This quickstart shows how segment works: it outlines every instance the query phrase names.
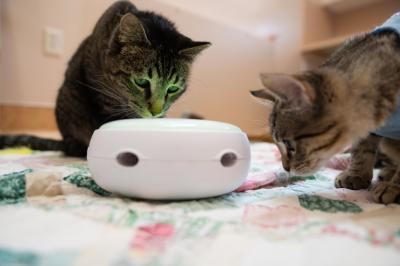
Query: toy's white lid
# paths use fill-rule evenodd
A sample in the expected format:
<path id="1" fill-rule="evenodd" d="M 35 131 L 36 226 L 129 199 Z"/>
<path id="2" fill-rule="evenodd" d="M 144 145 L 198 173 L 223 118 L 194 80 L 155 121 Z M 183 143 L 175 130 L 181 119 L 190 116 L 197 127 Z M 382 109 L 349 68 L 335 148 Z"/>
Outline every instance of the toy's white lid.
<path id="1" fill-rule="evenodd" d="M 109 158 L 116 158 L 118 154 L 129 153 L 139 156 L 142 161 L 146 160 L 161 161 L 195 161 L 220 160 L 221 156 L 227 153 L 234 153 L 238 160 L 250 157 L 247 135 L 241 129 L 233 125 L 221 122 L 205 120 L 185 119 L 156 119 L 133 119 L 113 121 L 105 124 L 95 131 L 92 137 L 88 150 L 88 157 Z"/>
<path id="2" fill-rule="evenodd" d="M 126 130 L 133 131 L 155 131 L 160 132 L 164 131 L 185 132 L 223 132 L 227 133 L 230 132 L 234 133 L 242 132 L 240 128 L 231 124 L 220 122 L 207 120 L 189 119 L 160 118 L 153 118 L 151 119 L 129 119 L 114 121 L 105 124 L 100 127 L 100 130 L 115 130 L 122 131 Z"/>

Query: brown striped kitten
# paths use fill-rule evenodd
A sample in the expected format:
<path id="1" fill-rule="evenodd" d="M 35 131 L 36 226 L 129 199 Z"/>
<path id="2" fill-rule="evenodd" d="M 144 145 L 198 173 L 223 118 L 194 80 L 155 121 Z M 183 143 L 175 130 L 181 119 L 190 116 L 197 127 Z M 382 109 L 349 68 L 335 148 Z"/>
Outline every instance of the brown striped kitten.
<path id="1" fill-rule="evenodd" d="M 388 130 L 395 133 L 400 133 L 400 119 L 396 116 L 398 112 L 397 108 L 400 85 L 400 35 L 389 27 L 349 39 L 340 47 L 320 66 L 314 70 L 293 75 L 273 74 L 262 74 L 261 79 L 265 89 L 251 92 L 254 96 L 264 101 L 273 102 L 273 109 L 269 121 L 272 136 L 280 151 L 284 169 L 296 175 L 308 175 L 318 170 L 334 155 L 344 150 L 348 145 L 353 144 L 351 165 L 335 179 L 335 187 L 356 190 L 370 188 L 375 158 L 378 148 L 392 160 L 393 164 L 381 170 L 378 181 L 371 189 L 374 200 L 386 204 L 398 201 L 400 197 L 400 134 L 386 134 Z"/>

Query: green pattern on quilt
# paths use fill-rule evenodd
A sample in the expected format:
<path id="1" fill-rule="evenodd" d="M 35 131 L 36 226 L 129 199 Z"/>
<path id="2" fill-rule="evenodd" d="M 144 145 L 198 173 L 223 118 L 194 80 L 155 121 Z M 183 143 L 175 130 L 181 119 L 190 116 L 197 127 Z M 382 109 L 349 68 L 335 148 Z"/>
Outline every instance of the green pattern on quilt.
<path id="1" fill-rule="evenodd" d="M 64 180 L 79 187 L 87 188 L 88 189 L 99 195 L 104 196 L 109 196 L 112 194 L 111 193 L 103 189 L 95 183 L 93 179 L 91 179 L 91 175 L 87 167 L 81 166 L 78 168 L 74 166 L 76 168 L 80 170 L 68 176 L 64 177 Z"/>
<path id="2" fill-rule="evenodd" d="M 315 195 L 307 195 L 303 194 L 298 196 L 299 201 L 301 206 L 307 209 L 312 211 L 316 210 L 331 213 L 344 212 L 357 213 L 362 212 L 362 209 L 357 205 L 351 202 L 346 201 L 342 200 L 336 200 L 330 199 Z"/>
<path id="3" fill-rule="evenodd" d="M 0 264 L 3 265 L 10 265 L 8 266 L 15 265 L 38 265 L 38 260 L 37 256 L 31 253 L 27 252 L 18 252 L 1 249 L 0 250 Z"/>
<path id="4" fill-rule="evenodd" d="M 85 162 L 81 162 L 83 163 L 75 163 L 66 165 L 66 166 L 77 169 L 78 170 L 82 171 L 89 172 L 89 170 L 87 166 L 87 163 Z"/>
<path id="5" fill-rule="evenodd" d="M 133 226 L 138 218 L 138 217 L 137 213 L 133 210 L 129 210 L 128 212 L 128 216 L 126 221 L 126 225 L 129 226 Z"/>
<path id="6" fill-rule="evenodd" d="M 20 202 L 25 200 L 26 191 L 26 187 L 25 176 L 28 173 L 33 171 L 31 169 L 28 169 L 18 172 L 11 173 L 0 176 L 0 204 L 12 204 Z"/>
<path id="7" fill-rule="evenodd" d="M 15 266 L 26 266 L 53 265 L 57 265 L 62 266 L 71 265 L 73 261 L 76 256 L 75 252 L 61 252 L 40 255 L 35 253 L 29 252 L 14 251 L 6 249 L 0 249 L 0 265 Z"/>
<path id="8" fill-rule="evenodd" d="M 311 176 L 296 176 L 290 177 L 290 179 L 292 182 L 303 181 L 310 180 L 314 180 L 317 178 L 313 175 Z"/>
<path id="9" fill-rule="evenodd" d="M 134 226 L 138 218 L 138 213 L 132 209 L 127 210 L 115 208 L 113 207 L 107 214 L 107 216 L 105 222 L 117 225 L 127 226 L 129 227 Z"/>
<path id="10" fill-rule="evenodd" d="M 229 224 L 229 222 L 216 221 L 206 217 L 197 217 L 195 218 L 189 218 L 183 223 L 179 226 L 179 232 L 184 239 L 191 238 L 197 238 L 211 236 L 215 236 L 223 226 Z"/>

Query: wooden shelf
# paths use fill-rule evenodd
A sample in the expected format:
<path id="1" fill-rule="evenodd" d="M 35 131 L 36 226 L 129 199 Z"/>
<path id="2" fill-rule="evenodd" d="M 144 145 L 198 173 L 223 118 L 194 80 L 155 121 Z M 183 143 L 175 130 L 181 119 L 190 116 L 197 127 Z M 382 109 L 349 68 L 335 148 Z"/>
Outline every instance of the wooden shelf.
<path id="1" fill-rule="evenodd" d="M 1 134 L 10 135 L 16 135 L 23 134 L 36 136 L 44 138 L 48 138 L 57 140 L 61 140 L 62 139 L 61 134 L 57 131 L 48 131 L 38 130 L 24 129 L 21 129 L 17 130 L 4 130 L 0 131 Z"/>
<path id="2" fill-rule="evenodd" d="M 54 110 L 53 108 L 30 107 L 11 105 L 0 104 L 0 130 L 8 131 L 21 130 L 27 130 L 50 131 L 56 131 L 58 130 L 55 117 Z"/>
<path id="3" fill-rule="evenodd" d="M 303 0 L 303 44 L 300 52 L 304 56 L 305 62 L 305 68 L 310 69 L 316 67 L 326 59 L 332 51 L 350 37 L 360 33 L 369 31 L 381 24 L 392 15 L 400 10 L 400 0 Z"/>
<path id="4" fill-rule="evenodd" d="M 273 140 L 271 136 L 267 134 L 247 134 L 249 140 L 252 141 L 257 141 L 264 142 L 273 143 Z"/>
<path id="5" fill-rule="evenodd" d="M 312 53 L 316 54 L 325 55 L 329 54 L 334 49 L 340 45 L 347 39 L 352 36 L 350 35 L 346 35 L 348 36 L 340 36 L 331 38 L 326 40 L 313 42 L 303 46 L 301 49 L 302 54 L 307 54 Z"/>
<path id="6" fill-rule="evenodd" d="M 315 0 L 313 1 L 319 3 L 319 5 L 330 11 L 334 13 L 341 13 L 364 7 L 375 3 L 384 2 L 384 0 Z"/>

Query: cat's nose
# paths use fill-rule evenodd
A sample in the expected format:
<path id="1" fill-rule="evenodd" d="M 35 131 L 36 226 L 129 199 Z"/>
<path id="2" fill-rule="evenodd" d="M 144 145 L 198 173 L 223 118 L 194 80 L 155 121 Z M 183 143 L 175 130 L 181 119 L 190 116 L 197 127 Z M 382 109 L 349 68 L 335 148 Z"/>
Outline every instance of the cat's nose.
<path id="1" fill-rule="evenodd" d="M 290 172 L 290 165 L 289 160 L 287 160 L 284 156 L 282 159 L 282 165 L 284 169 L 288 172 Z"/>
<path id="2" fill-rule="evenodd" d="M 162 113 L 164 106 L 164 102 L 162 101 L 156 101 L 152 103 L 151 102 L 150 111 L 153 115 L 157 115 L 161 113 Z"/>
<path id="3" fill-rule="evenodd" d="M 283 164 L 283 169 L 284 167 L 285 171 L 290 172 L 290 166 L 288 165 Z"/>

